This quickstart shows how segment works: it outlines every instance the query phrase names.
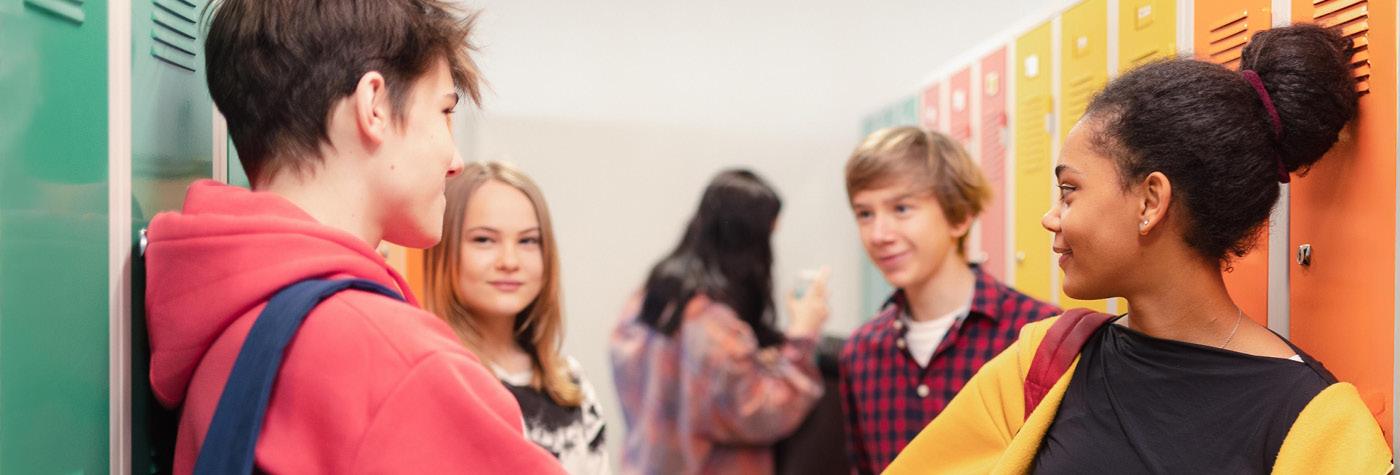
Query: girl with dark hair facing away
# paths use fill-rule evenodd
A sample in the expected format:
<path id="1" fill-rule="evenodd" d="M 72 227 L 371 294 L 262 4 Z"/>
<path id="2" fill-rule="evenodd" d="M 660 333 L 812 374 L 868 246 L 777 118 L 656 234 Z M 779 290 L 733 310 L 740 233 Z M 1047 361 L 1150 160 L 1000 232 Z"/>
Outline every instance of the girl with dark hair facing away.
<path id="1" fill-rule="evenodd" d="M 1338 140 L 1338 132 L 1356 115 L 1358 99 L 1350 69 L 1351 42 L 1334 31 L 1311 25 L 1298 25 L 1258 32 L 1244 50 L 1239 72 L 1199 60 L 1177 59 L 1146 65 L 1110 82 L 1067 136 L 1055 169 L 1060 195 L 1042 221 L 1053 234 L 1067 295 L 1081 299 L 1126 297 L 1132 310 L 1089 333 L 1076 359 L 1035 405 L 1026 400 L 1036 392 L 1027 380 L 1039 346 L 1059 344 L 1046 336 L 1055 320 L 1027 325 L 1018 342 L 985 366 L 939 416 L 896 459 L 889 473 L 969 472 L 1022 473 L 1384 473 L 1391 468 L 1390 451 L 1380 429 L 1353 385 L 1338 382 L 1322 365 L 1290 342 L 1247 318 L 1226 292 L 1220 270 L 1250 249 L 1279 195 L 1279 184 L 1312 165 Z"/>
<path id="2" fill-rule="evenodd" d="M 790 293 L 786 302 L 792 321 L 784 332 L 776 328 L 772 292 L 772 251 L 770 241 L 782 203 L 770 185 L 749 170 L 727 170 L 717 175 L 710 183 L 677 248 L 654 266 L 641 292 L 628 302 L 611 340 L 614 377 L 628 428 L 621 464 L 622 473 L 773 473 L 772 444 L 794 431 L 823 392 L 813 354 L 815 342 L 827 317 L 826 280 L 829 272 L 825 267 L 800 297 Z"/>

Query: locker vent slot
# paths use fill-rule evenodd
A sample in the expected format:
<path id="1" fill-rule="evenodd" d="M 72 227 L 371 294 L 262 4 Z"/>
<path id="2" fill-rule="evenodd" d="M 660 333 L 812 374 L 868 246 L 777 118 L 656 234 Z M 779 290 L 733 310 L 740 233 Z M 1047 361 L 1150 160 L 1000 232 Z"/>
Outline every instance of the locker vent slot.
<path id="1" fill-rule="evenodd" d="M 1093 74 L 1088 74 L 1072 79 L 1069 83 L 1064 101 L 1066 116 L 1071 121 L 1077 120 L 1085 111 L 1093 96 L 1102 85 Z M 1072 125 L 1067 122 L 1066 126 Z"/>
<path id="2" fill-rule="evenodd" d="M 983 135 L 991 137 L 990 141 L 985 138 L 982 142 L 982 153 L 983 157 L 1001 156 L 1005 154 L 1005 138 L 1006 116 L 1004 112 L 984 114 L 981 120 L 981 130 Z"/>
<path id="3" fill-rule="evenodd" d="M 1052 120 L 1050 98 L 1039 95 L 1023 99 L 1017 103 L 1016 126 L 1017 147 L 1016 152 L 1019 158 L 1015 165 L 1021 174 L 1034 173 L 1046 167 L 1050 157 L 1051 120 Z"/>
<path id="4" fill-rule="evenodd" d="M 983 137 L 982 141 L 981 158 L 984 172 L 989 180 L 996 181 L 1004 179 L 1005 142 L 1006 134 L 1004 130 L 1006 117 L 1004 113 L 986 114 L 981 120 Z"/>
<path id="5" fill-rule="evenodd" d="M 71 22 L 77 25 L 82 25 L 85 21 L 85 13 L 83 10 L 83 0 L 25 0 L 24 4 L 28 6 L 55 16 L 63 20 Z"/>
<path id="6" fill-rule="evenodd" d="M 1368 0 L 1313 0 L 1313 20 L 1322 26 L 1339 28 L 1343 34 L 1352 40 L 1355 48 L 1352 64 L 1353 73 L 1357 81 L 1357 91 L 1362 94 L 1368 94 L 1371 69 L 1369 45 L 1369 15 Z"/>
<path id="7" fill-rule="evenodd" d="M 1135 67 L 1140 66 L 1162 56 L 1161 50 L 1154 48 L 1150 48 L 1130 60 L 1131 67 Z"/>
<path id="8" fill-rule="evenodd" d="M 1249 37 L 1248 10 L 1241 10 L 1232 13 L 1215 23 L 1211 28 L 1208 34 L 1208 56 L 1212 61 L 1232 69 L 1236 68 L 1239 64 L 1243 48 L 1247 44 Z"/>
<path id="9" fill-rule="evenodd" d="M 200 6 L 196 0 L 153 0 L 152 27 L 151 35 L 154 40 L 152 44 L 151 53 L 154 57 L 169 64 L 191 72 L 197 71 L 197 63 L 196 57 L 199 51 L 197 22 Z"/>

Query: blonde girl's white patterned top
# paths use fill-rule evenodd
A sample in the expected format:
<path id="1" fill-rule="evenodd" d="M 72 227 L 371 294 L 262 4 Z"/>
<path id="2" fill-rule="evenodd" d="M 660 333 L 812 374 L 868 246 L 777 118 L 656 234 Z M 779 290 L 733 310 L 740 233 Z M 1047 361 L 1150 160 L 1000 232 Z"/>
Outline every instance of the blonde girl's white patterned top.
<path id="1" fill-rule="evenodd" d="M 493 364 L 492 369 L 518 401 L 524 421 L 526 437 L 556 457 L 570 474 L 577 475 L 611 474 L 605 439 L 605 425 L 594 389 L 584 376 L 580 364 L 573 358 L 566 357 L 571 377 L 579 384 L 584 396 L 580 407 L 565 407 L 554 402 L 545 392 L 531 387 L 530 383 L 533 376 L 532 372 L 510 373 Z"/>

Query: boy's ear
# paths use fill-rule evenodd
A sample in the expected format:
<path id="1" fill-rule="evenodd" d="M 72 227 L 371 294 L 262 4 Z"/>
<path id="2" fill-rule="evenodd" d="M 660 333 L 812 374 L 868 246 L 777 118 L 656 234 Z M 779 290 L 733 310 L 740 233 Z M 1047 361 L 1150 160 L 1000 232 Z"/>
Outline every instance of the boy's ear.
<path id="1" fill-rule="evenodd" d="M 383 142 L 392 124 L 389 95 L 384 77 L 378 71 L 370 71 L 360 78 L 351 97 L 355 120 L 361 138 L 368 149 L 374 149 Z"/>
<path id="2" fill-rule="evenodd" d="M 969 233 L 975 218 L 972 216 L 968 216 L 958 223 L 949 222 L 949 228 L 950 234 L 952 238 L 957 239 L 965 237 Z"/>
<path id="3" fill-rule="evenodd" d="M 978 218 L 970 213 L 957 223 L 953 223 L 953 221 L 948 221 L 948 234 L 952 235 L 953 240 L 957 240 L 966 236 L 972 229 L 972 221 L 976 221 Z M 942 207 L 939 207 L 938 212 L 942 214 Z M 944 214 L 945 220 L 948 214 Z"/>

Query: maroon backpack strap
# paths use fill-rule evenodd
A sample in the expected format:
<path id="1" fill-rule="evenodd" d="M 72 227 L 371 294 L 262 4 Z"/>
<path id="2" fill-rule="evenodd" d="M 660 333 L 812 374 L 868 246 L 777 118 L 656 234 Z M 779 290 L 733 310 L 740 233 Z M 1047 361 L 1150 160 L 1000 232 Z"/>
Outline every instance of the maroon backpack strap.
<path id="1" fill-rule="evenodd" d="M 1062 377 L 1079 353 L 1087 340 L 1104 324 L 1112 319 L 1113 315 L 1105 314 L 1082 308 L 1065 311 L 1052 325 L 1037 349 L 1024 384 L 1025 404 L 1024 418 L 1028 419 L 1030 415 L 1053 386 Z"/>

